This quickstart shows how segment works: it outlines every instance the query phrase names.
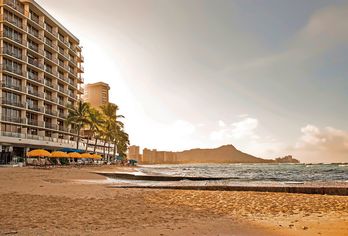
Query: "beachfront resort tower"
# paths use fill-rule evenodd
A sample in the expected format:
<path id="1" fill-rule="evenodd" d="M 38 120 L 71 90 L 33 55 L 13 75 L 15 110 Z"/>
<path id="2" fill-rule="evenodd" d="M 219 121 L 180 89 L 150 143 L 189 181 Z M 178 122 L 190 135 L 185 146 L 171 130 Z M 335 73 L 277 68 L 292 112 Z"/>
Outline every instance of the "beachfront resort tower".
<path id="1" fill-rule="evenodd" d="M 69 105 L 75 105 L 83 92 L 82 86 L 83 82 L 82 73 L 83 73 L 81 49 L 78 39 L 68 30 L 33 0 L 0 0 L 0 11 L 1 15 L 0 30 L 1 37 L 0 41 L 1 47 L 0 62 L 1 66 L 0 75 L 1 82 L 0 95 L 1 99 L 0 110 L 1 115 L 0 140 L 0 162 L 8 162 L 12 156 L 23 156 L 28 148 L 40 148 L 53 149 L 74 147 L 76 138 L 73 127 L 68 127 L 65 121 Z"/>

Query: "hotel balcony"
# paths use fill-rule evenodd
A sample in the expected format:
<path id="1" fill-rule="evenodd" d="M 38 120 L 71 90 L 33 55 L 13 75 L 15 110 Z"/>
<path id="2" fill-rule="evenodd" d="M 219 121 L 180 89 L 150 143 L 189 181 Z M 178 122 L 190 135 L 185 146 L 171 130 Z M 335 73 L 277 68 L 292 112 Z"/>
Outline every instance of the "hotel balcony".
<path id="1" fill-rule="evenodd" d="M 23 61 L 26 61 L 26 55 L 25 55 L 22 53 L 15 52 L 12 50 L 8 48 L 3 48 L 5 47 L 1 48 L 1 54 L 10 56 Z"/>
<path id="2" fill-rule="evenodd" d="M 44 83 L 44 79 L 37 76 L 33 74 L 28 73 L 28 79 L 32 81 L 39 82 L 37 83 L 43 84 Z"/>
<path id="3" fill-rule="evenodd" d="M 57 111 L 53 111 L 52 109 L 45 109 L 45 114 L 52 115 L 53 116 L 57 116 Z"/>
<path id="4" fill-rule="evenodd" d="M 3 121 L 14 123 L 22 124 L 26 124 L 26 120 L 27 119 L 18 117 L 6 116 L 2 116 L 1 119 Z"/>
<path id="5" fill-rule="evenodd" d="M 2 101 L 2 105 L 8 105 L 17 107 L 21 108 L 25 108 L 26 106 L 27 105 L 23 102 L 12 100 L 8 100 L 3 98 Z"/>
<path id="6" fill-rule="evenodd" d="M 43 113 L 43 107 L 40 107 L 36 105 L 32 105 L 28 104 L 27 108 L 30 110 L 38 112 Z"/>
<path id="7" fill-rule="evenodd" d="M 32 95 L 39 98 L 43 98 L 44 96 L 45 95 L 41 92 L 35 90 L 29 89 L 27 89 L 27 93 L 30 95 Z"/>
<path id="8" fill-rule="evenodd" d="M 3 82 L 2 85 L 1 83 L 2 88 L 6 88 L 11 89 L 22 92 L 25 92 L 25 87 L 15 84 Z"/>
<path id="9" fill-rule="evenodd" d="M 22 69 L 16 68 L 10 65 L 5 64 L 1 64 L 3 65 L 0 65 L 0 70 L 8 71 L 9 72 L 22 76 L 24 76 L 24 73 Z"/>
<path id="10" fill-rule="evenodd" d="M 24 25 L 21 21 L 17 21 L 8 15 L 7 14 L 3 14 L 3 16 L 2 14 L 0 20 L 8 23 L 15 27 L 20 29 L 21 30 L 26 31 L 27 29 L 26 25 Z"/>
<path id="11" fill-rule="evenodd" d="M 58 129 L 58 125 L 57 124 L 53 124 L 51 123 L 45 122 L 45 128 L 49 129 L 56 130 Z"/>
<path id="12" fill-rule="evenodd" d="M 17 5 L 16 6 L 17 0 L 4 0 L 3 2 L 5 5 L 10 6 L 10 7 L 23 15 L 25 11 L 24 12 L 24 7 L 21 7 Z"/>
<path id="13" fill-rule="evenodd" d="M 52 96 L 46 95 L 45 96 L 45 100 L 51 101 L 52 102 L 57 103 L 57 98 Z"/>
<path id="14" fill-rule="evenodd" d="M 42 122 L 40 122 L 36 119 L 28 119 L 27 122 L 27 124 L 32 126 L 43 127 Z"/>

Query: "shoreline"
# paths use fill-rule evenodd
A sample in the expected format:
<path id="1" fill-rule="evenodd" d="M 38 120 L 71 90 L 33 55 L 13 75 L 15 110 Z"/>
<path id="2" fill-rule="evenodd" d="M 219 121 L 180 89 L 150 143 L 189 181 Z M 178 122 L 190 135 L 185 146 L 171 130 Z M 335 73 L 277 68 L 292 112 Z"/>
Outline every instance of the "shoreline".
<path id="1" fill-rule="evenodd" d="M 297 235 L 310 236 L 319 235 L 330 235 L 343 236 L 348 234 L 348 196 L 343 196 L 280 193 L 245 191 L 217 191 L 154 189 L 135 189 L 131 188 L 119 189 L 114 188 L 112 183 L 97 184 L 92 182 L 105 181 L 107 178 L 93 172 L 112 171 L 122 171 L 127 172 L 134 171 L 134 168 L 128 168 L 111 166 L 91 167 L 61 168 L 46 169 L 22 168 L 0 168 L 0 219 L 0 236 L 11 233 L 19 235 L 159 235 L 170 236 L 193 235 L 237 235 L 241 236 L 256 235 L 288 236 Z"/>

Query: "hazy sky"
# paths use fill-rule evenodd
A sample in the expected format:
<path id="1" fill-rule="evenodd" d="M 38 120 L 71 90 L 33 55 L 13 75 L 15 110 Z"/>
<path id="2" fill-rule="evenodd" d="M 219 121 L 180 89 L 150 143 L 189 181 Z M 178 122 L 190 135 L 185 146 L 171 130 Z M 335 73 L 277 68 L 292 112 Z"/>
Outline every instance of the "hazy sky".
<path id="1" fill-rule="evenodd" d="M 348 161 L 348 0 L 228 0 L 58 0 L 36 0 L 81 40 L 85 59 L 85 82 L 105 81 L 111 85 L 111 100 L 120 106 L 132 144 L 163 150 L 180 150 L 198 147 L 216 147 L 223 144 L 231 143 L 241 150 L 262 157 L 274 157 L 291 154 L 302 161 L 319 162 Z"/>

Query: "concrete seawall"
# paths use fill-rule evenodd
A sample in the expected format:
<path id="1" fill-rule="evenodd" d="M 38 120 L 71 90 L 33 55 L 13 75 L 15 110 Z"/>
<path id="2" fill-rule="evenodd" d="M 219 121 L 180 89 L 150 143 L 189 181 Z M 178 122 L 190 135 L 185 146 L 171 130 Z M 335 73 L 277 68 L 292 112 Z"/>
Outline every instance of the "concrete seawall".
<path id="1" fill-rule="evenodd" d="M 137 186 L 131 185 L 133 186 L 112 186 L 112 188 L 126 188 L 149 189 L 161 189 L 184 190 L 194 190 L 217 191 L 243 191 L 266 192 L 283 192 L 288 193 L 309 194 L 333 195 L 348 196 L 348 188 L 340 187 L 312 187 L 300 186 L 302 187 L 292 186 L 283 187 L 277 186 Z"/>

